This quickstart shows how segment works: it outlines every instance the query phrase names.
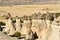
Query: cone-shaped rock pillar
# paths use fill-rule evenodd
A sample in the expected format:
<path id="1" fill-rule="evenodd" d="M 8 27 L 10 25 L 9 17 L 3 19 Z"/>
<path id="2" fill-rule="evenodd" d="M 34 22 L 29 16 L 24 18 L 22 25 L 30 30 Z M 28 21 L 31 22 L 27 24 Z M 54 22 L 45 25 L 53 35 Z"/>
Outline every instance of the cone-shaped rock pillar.
<path id="1" fill-rule="evenodd" d="M 29 31 L 30 28 L 31 30 L 31 24 L 30 20 L 24 20 L 24 22 L 22 28 L 22 34 L 27 35 L 27 34 Z"/>
<path id="2" fill-rule="evenodd" d="M 8 12 L 7 18 L 5 19 L 7 19 L 6 22 L 6 27 L 5 31 L 8 32 L 8 35 L 13 35 L 14 33 L 14 28 L 11 16 Z"/>
<path id="3" fill-rule="evenodd" d="M 17 32 L 21 32 L 21 25 L 20 18 L 18 17 L 16 17 L 16 30 Z"/>

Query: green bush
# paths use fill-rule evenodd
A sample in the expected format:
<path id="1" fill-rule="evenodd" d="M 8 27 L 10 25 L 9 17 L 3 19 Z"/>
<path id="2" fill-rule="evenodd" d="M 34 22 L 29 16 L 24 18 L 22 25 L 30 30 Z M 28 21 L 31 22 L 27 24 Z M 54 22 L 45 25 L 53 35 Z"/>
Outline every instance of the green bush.
<path id="1" fill-rule="evenodd" d="M 55 13 L 56 17 L 60 16 L 60 13 Z"/>
<path id="2" fill-rule="evenodd" d="M 21 37 L 21 33 L 19 32 L 15 32 L 14 36 L 17 37 Z"/>
<path id="3" fill-rule="evenodd" d="M 11 21 L 14 23 L 16 23 L 16 20 Z"/>
<path id="4" fill-rule="evenodd" d="M 0 26 L 4 26 L 5 24 L 6 23 L 0 22 Z"/>

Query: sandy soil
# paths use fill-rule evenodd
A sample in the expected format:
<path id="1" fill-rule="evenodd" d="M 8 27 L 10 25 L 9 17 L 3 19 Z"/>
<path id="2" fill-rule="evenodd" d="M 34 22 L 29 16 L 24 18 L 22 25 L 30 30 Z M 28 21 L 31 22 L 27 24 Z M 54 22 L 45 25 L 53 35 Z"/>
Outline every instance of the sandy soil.
<path id="1" fill-rule="evenodd" d="M 10 7 L 11 6 L 7 6 L 1 7 L 0 5 L 0 16 L 5 15 L 3 14 L 11 13 L 12 17 L 13 16 L 19 15 L 17 16 L 29 15 L 33 14 L 34 12 L 39 13 L 37 12 L 46 13 L 47 9 L 48 7 L 49 9 L 48 10 L 54 12 L 60 12 L 60 4 L 42 4 L 40 5 L 19 5 L 15 6 L 17 5 Z"/>

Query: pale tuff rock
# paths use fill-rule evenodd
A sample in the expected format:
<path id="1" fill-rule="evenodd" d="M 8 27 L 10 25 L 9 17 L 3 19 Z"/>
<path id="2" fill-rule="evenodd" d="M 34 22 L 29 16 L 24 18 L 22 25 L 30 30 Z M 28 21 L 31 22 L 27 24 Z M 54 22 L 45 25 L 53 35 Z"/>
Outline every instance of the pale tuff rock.
<path id="1" fill-rule="evenodd" d="M 8 36 L 8 35 L 3 34 L 5 33 L 0 32 L 0 40 L 18 40 L 18 39 L 13 37 L 13 38 Z"/>
<path id="2" fill-rule="evenodd" d="M 14 28 L 11 15 L 10 14 L 9 12 L 8 15 L 6 17 L 6 27 L 5 31 L 7 31 L 6 33 L 8 33 L 8 35 L 13 35 L 14 33 Z M 8 29 L 9 30 L 7 30 L 7 29 Z"/>
<path id="3" fill-rule="evenodd" d="M 46 23 L 45 23 L 47 27 L 50 27 L 51 25 L 51 21 L 50 20 L 46 20 Z"/>
<path id="4" fill-rule="evenodd" d="M 28 40 L 33 40 L 34 39 L 32 30 L 30 28 L 27 33 L 26 38 Z"/>
<path id="5" fill-rule="evenodd" d="M 48 25 L 48 22 L 50 24 L 50 21 L 49 20 L 43 21 L 45 20 L 32 20 L 32 28 L 31 28 L 34 34 L 34 32 L 36 32 L 39 38 L 36 40 L 46 40 L 47 33 L 49 30 L 50 25 Z"/>
<path id="6" fill-rule="evenodd" d="M 32 20 L 32 25 L 31 30 L 32 28 L 33 33 L 36 32 L 36 28 L 38 30 L 37 28 L 39 28 L 42 22 L 42 20 Z"/>
<path id="7" fill-rule="evenodd" d="M 9 35 L 13 35 L 14 33 L 14 28 L 11 15 L 10 14 L 9 12 L 8 15 L 6 17 L 6 27 L 5 32 Z"/>
<path id="8" fill-rule="evenodd" d="M 49 19 L 51 18 L 51 16 L 49 16 L 48 14 L 46 18 L 45 17 L 43 17 L 42 13 L 41 16 L 37 16 L 37 14 L 34 15 L 33 18 L 31 19 L 31 17 L 28 17 L 27 16 L 25 17 L 26 19 L 23 20 L 22 26 L 21 26 L 20 18 L 17 17 L 16 19 L 16 30 L 14 30 L 13 23 L 12 23 L 12 20 L 11 17 L 8 18 L 8 20 L 6 20 L 6 30 L 5 31 L 8 32 L 9 35 L 11 35 L 14 34 L 15 31 L 21 32 L 21 35 L 26 35 L 24 37 L 26 37 L 26 39 L 30 39 L 33 40 L 35 38 L 33 36 L 34 33 L 36 33 L 38 37 L 38 39 L 37 40 L 60 40 L 59 38 L 60 37 L 60 26 L 58 26 L 52 23 L 51 22 Z M 57 20 L 56 21 L 53 21 L 55 23 Z M 39 17 L 37 18 L 37 17 Z M 45 18 L 45 19 L 44 18 Z M 60 19 L 60 18 L 59 18 Z M 30 19 L 31 19 L 31 20 Z M 21 28 L 22 27 L 22 28 Z"/>
<path id="9" fill-rule="evenodd" d="M 9 32 L 9 29 L 8 20 L 4 21 L 6 22 L 6 25 L 5 32 Z"/>
<path id="10" fill-rule="evenodd" d="M 43 20 L 32 20 L 32 27 L 31 28 L 34 34 L 36 31 L 38 38 L 41 36 L 40 33 L 42 29 L 42 28 L 41 24 Z M 41 27 L 41 28 L 40 29 L 40 27 Z M 40 39 L 39 38 L 39 40 L 40 40 Z"/>
<path id="11" fill-rule="evenodd" d="M 39 11 L 38 13 L 37 16 L 38 14 L 37 19 L 42 19 L 42 15 Z"/>
<path id="12" fill-rule="evenodd" d="M 54 24 L 60 26 L 60 16 L 56 18 L 52 23 L 54 26 Z"/>
<path id="13" fill-rule="evenodd" d="M 21 25 L 20 18 L 16 18 L 16 30 L 17 32 L 21 32 Z"/>
<path id="14" fill-rule="evenodd" d="M 13 24 L 11 19 L 8 19 L 9 24 L 8 22 L 9 31 L 10 31 L 8 35 L 13 35 L 14 33 L 14 29 Z"/>
<path id="15" fill-rule="evenodd" d="M 60 26 L 52 25 L 52 30 L 49 36 L 48 35 L 48 40 L 60 40 Z"/>
<path id="16" fill-rule="evenodd" d="M 27 35 L 29 28 L 30 30 L 31 24 L 30 20 L 24 20 L 22 28 L 22 34 L 23 34 Z"/>

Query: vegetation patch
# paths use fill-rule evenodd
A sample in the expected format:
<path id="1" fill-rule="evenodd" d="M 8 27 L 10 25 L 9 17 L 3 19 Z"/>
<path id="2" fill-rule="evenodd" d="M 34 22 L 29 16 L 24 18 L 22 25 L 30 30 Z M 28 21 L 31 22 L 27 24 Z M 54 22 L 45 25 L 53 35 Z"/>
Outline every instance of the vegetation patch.
<path id="1" fill-rule="evenodd" d="M 4 22 L 0 22 L 0 26 L 5 26 L 5 23 Z"/>
<path id="2" fill-rule="evenodd" d="M 15 32 L 14 36 L 17 37 L 21 37 L 21 33 L 19 32 Z"/>
<path id="3" fill-rule="evenodd" d="M 60 15 L 60 13 L 55 13 L 56 17 L 59 17 Z"/>

